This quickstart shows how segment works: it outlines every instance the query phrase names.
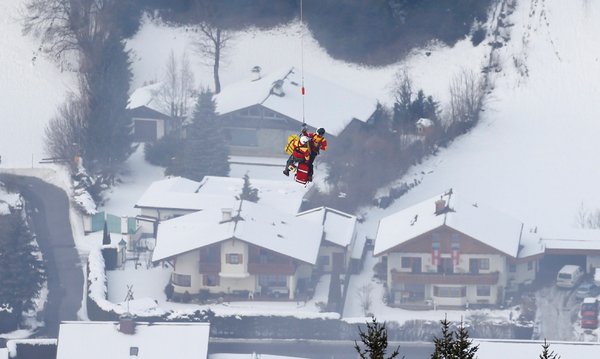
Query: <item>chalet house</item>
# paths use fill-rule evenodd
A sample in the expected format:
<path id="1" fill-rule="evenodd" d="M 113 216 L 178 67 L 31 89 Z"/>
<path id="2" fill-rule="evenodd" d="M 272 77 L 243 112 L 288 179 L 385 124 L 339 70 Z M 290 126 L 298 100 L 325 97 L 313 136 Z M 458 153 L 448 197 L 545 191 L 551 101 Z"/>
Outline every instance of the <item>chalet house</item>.
<path id="1" fill-rule="evenodd" d="M 302 77 L 299 69 L 288 68 L 273 72 L 263 77 L 250 79 L 225 87 L 219 94 L 215 95 L 216 111 L 219 115 L 226 133 L 231 155 L 250 156 L 285 156 L 283 149 L 289 135 L 300 131 L 303 120 L 313 130 L 319 127 L 325 128 L 330 139 L 340 134 L 353 121 L 366 122 L 375 111 L 377 104 L 376 100 L 353 92 L 336 84 L 317 77 L 308 73 L 304 74 L 306 94 L 302 96 Z"/>
<path id="2" fill-rule="evenodd" d="M 538 263 L 544 251 L 537 234 L 529 230 L 520 222 L 504 214 L 477 203 L 463 200 L 451 190 L 443 194 L 429 199 L 386 217 L 380 221 L 374 247 L 374 255 L 381 257 L 384 264 L 390 305 L 430 305 L 462 307 L 472 304 L 488 304 L 493 305 L 502 303 L 507 292 L 516 290 L 518 286 L 533 281 L 538 270 Z"/>
<path id="3" fill-rule="evenodd" d="M 433 132 L 435 125 L 433 121 L 429 119 L 425 118 L 421 118 L 415 123 L 417 135 L 418 134 L 422 136 L 428 136 Z"/>
<path id="4" fill-rule="evenodd" d="M 357 235 L 356 228 L 357 220 L 355 216 L 327 207 L 320 207 L 299 213 L 296 217 L 312 222 L 314 225 L 323 227 L 323 235 L 318 256 L 317 269 L 321 272 L 332 272 L 345 273 L 349 266 L 352 259 L 352 254 L 356 240 Z"/>
<path id="5" fill-rule="evenodd" d="M 162 83 L 158 83 L 139 88 L 131 94 L 127 107 L 129 113 L 132 117 L 134 126 L 134 141 L 139 142 L 153 142 L 161 138 L 170 132 L 180 130 L 182 123 L 182 119 L 171 117 L 158 102 L 157 97 Z"/>
<path id="6" fill-rule="evenodd" d="M 136 218 L 139 226 L 138 235 L 150 235 L 155 237 L 158 225 L 161 221 L 207 209 L 233 208 L 236 201 L 235 197 L 242 193 L 243 179 L 239 178 L 206 176 L 199 182 L 180 177 L 173 177 L 153 182 L 136 203 L 135 207 L 139 209 L 139 213 Z M 250 179 L 251 187 L 258 189 L 259 204 L 264 204 L 291 214 L 296 214 L 300 208 L 306 189 L 290 181 L 281 181 Z"/>
<path id="7" fill-rule="evenodd" d="M 274 297 L 293 299 L 299 294 L 308 293 L 313 267 L 316 263 L 323 230 L 322 226 L 270 207 L 246 201 L 239 201 L 236 206 L 229 209 L 207 209 L 162 222 L 158 229 L 157 243 L 152 256 L 153 262 L 168 261 L 174 267 L 171 279 L 175 296 L 187 293 L 193 296 L 205 297 L 210 294 L 235 295 L 245 298 Z"/>
<path id="8" fill-rule="evenodd" d="M 169 358 L 188 359 L 208 358 L 209 323 L 173 323 L 159 322 L 149 323 L 135 322 L 130 318 L 124 318 L 117 322 L 102 322 L 74 321 L 64 322 L 60 324 L 56 359 L 84 358 L 91 359 L 122 358 L 143 358 L 150 359 Z"/>

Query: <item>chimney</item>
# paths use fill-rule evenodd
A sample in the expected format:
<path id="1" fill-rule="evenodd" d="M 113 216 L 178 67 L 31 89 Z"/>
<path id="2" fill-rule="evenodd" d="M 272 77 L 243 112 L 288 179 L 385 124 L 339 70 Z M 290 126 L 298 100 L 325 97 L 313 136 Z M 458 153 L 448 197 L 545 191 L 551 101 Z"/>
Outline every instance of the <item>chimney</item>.
<path id="1" fill-rule="evenodd" d="M 445 213 L 446 205 L 446 201 L 443 199 L 441 198 L 435 202 L 435 214 L 438 215 L 443 213 L 444 211 Z"/>
<path id="2" fill-rule="evenodd" d="M 273 83 L 273 86 L 270 92 L 277 96 L 282 97 L 285 95 L 283 88 L 284 81 L 282 80 L 278 80 Z"/>
<path id="3" fill-rule="evenodd" d="M 119 318 L 119 331 L 124 334 L 131 335 L 135 334 L 135 322 L 133 318 L 128 315 L 124 315 Z"/>
<path id="4" fill-rule="evenodd" d="M 223 208 L 222 211 L 222 222 L 232 221 L 232 215 L 233 209 L 229 208 Z"/>

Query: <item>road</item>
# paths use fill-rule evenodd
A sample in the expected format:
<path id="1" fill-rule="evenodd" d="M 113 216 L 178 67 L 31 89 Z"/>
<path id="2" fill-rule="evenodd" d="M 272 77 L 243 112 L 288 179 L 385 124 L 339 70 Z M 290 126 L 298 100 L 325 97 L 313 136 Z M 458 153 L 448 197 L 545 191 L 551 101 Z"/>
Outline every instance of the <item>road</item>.
<path id="1" fill-rule="evenodd" d="M 78 312 L 82 303 L 84 279 L 80 258 L 74 243 L 69 217 L 69 200 L 66 193 L 61 189 L 37 178 L 31 177 L 0 174 L 0 181 L 7 183 L 20 191 L 26 202 L 32 226 L 47 266 L 48 298 L 44 311 L 44 327 L 37 332 L 35 337 L 57 338 L 60 321 L 78 320 Z"/>
<path id="2" fill-rule="evenodd" d="M 277 340 L 257 340 L 211 339 L 209 345 L 209 354 L 214 353 L 255 353 L 288 356 L 315 359 L 346 359 L 359 358 L 353 347 L 354 342 L 350 341 L 329 341 Z M 433 349 L 433 344 L 429 343 L 421 343 L 403 342 L 401 343 L 390 343 L 388 347 L 388 356 L 399 344 L 400 348 L 400 355 L 396 358 L 417 359 L 429 358 Z"/>

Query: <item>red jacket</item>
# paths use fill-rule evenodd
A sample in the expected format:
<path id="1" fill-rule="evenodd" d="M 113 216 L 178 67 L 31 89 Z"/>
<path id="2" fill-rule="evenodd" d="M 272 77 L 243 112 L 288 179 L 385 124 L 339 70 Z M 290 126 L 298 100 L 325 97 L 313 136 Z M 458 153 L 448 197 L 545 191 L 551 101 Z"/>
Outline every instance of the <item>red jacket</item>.
<path id="1" fill-rule="evenodd" d="M 302 133 L 306 136 L 310 138 L 311 147 L 311 151 L 314 152 L 319 153 L 322 149 L 323 151 L 327 150 L 327 141 L 324 136 L 319 135 L 318 133 L 310 132 L 310 133 L 303 129 Z"/>

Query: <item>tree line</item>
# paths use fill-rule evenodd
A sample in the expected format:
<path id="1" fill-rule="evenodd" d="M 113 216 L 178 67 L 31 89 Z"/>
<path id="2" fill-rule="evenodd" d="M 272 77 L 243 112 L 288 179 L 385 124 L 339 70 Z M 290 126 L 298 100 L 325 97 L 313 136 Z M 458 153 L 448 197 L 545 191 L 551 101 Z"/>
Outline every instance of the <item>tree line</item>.
<path id="1" fill-rule="evenodd" d="M 430 356 L 431 359 L 475 359 L 479 346 L 474 344 L 470 338 L 468 330 L 462 322 L 456 328 L 452 328 L 450 321 L 445 318 L 440 321 L 441 327 L 441 335 L 433 338 L 434 349 Z M 388 344 L 387 330 L 385 322 L 381 323 L 373 316 L 370 322 L 366 323 L 366 332 L 359 328 L 359 332 L 360 344 L 355 340 L 354 347 L 361 359 L 391 359 L 399 357 L 400 347 L 395 348 L 389 355 L 387 354 Z M 538 359 L 560 359 L 559 355 L 550 349 L 550 345 L 545 339 Z"/>

